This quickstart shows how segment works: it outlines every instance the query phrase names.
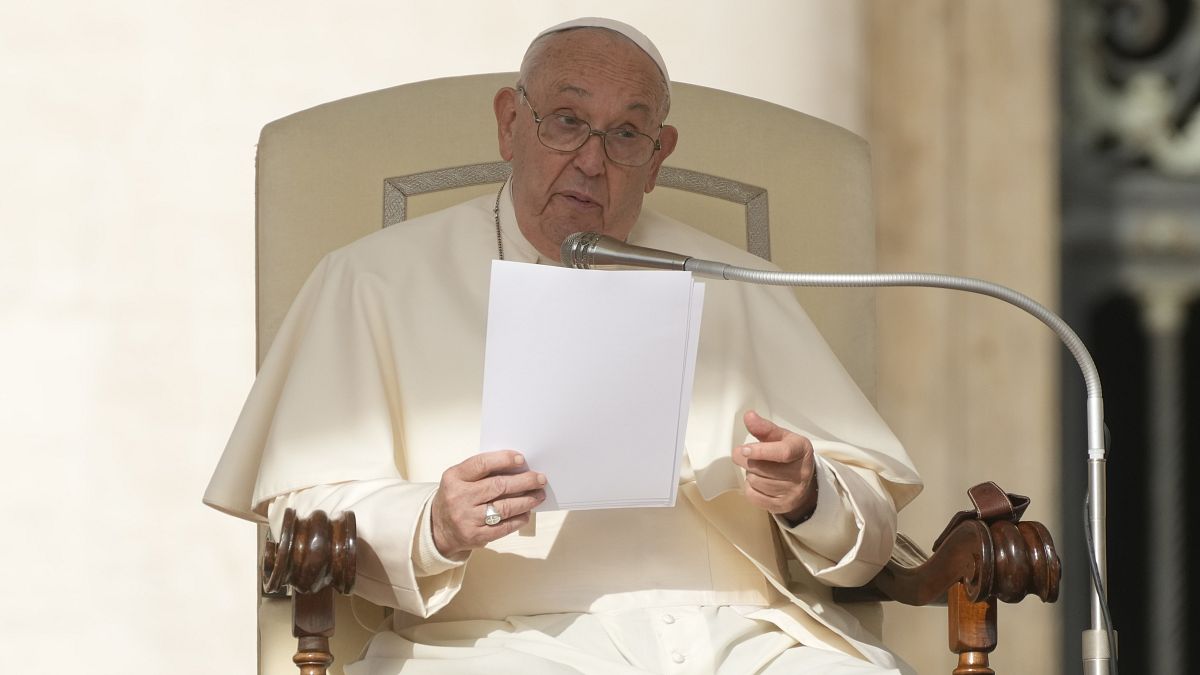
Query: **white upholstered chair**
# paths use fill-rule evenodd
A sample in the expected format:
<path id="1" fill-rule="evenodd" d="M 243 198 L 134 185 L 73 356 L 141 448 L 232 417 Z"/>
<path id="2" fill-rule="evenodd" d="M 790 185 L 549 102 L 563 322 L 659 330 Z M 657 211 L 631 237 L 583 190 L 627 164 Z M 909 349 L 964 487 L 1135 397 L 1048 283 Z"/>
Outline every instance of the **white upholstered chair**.
<path id="1" fill-rule="evenodd" d="M 509 170 L 499 159 L 491 100 L 498 88 L 515 84 L 516 75 L 500 73 L 413 83 L 332 102 L 272 122 L 262 130 L 257 162 L 257 332 L 260 363 L 296 292 L 322 255 L 382 227 L 403 227 L 403 220 L 494 190 Z M 861 138 L 826 122 L 764 101 L 676 82 L 669 122 L 680 130 L 680 142 L 645 204 L 772 260 L 785 269 L 811 271 L 868 271 L 874 268 L 874 232 L 868 147 Z M 799 298 L 846 367 L 869 397 L 874 389 L 874 298 L 870 290 L 800 290 Z M 260 672 L 271 675 L 294 673 L 290 606 L 284 598 L 261 597 L 260 602 Z M 338 600 L 334 674 L 355 657 L 368 636 L 359 623 L 378 624 L 384 612 L 357 598 L 354 603 Z"/>
<path id="2" fill-rule="evenodd" d="M 498 88 L 515 85 L 516 75 L 500 73 L 419 82 L 331 102 L 272 122 L 263 129 L 258 148 L 256 226 L 257 256 L 257 350 L 260 363 L 296 292 L 322 255 L 373 231 L 495 189 L 509 171 L 499 158 L 491 100 Z M 679 129 L 680 141 L 646 207 L 664 212 L 793 270 L 866 271 L 874 267 L 874 234 L 868 150 L 864 140 L 834 125 L 764 101 L 677 82 L 669 122 Z M 802 302 L 857 382 L 869 395 L 873 392 L 874 353 L 873 294 L 866 290 L 826 292 L 800 291 Z M 260 660 L 262 673 L 295 673 L 290 661 L 295 648 L 286 600 L 263 598 L 260 609 Z M 366 636 L 342 602 L 334 642 L 334 672 L 355 655 Z M 359 599 L 353 604 L 364 622 L 377 621 L 382 614 Z"/>

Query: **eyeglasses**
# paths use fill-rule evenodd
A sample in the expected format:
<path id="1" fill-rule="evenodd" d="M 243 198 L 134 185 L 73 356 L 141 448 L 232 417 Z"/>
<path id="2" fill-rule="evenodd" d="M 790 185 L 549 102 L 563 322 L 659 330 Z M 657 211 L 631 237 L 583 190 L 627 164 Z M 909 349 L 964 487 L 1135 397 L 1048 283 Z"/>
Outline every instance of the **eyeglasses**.
<path id="1" fill-rule="evenodd" d="M 613 162 L 624 166 L 637 167 L 645 165 L 660 148 L 660 141 L 648 135 L 629 128 L 618 128 L 605 131 L 593 129 L 587 121 L 571 115 L 557 113 L 540 116 L 532 106 L 523 87 L 517 87 L 523 101 L 530 109 L 537 128 L 538 139 L 545 147 L 562 152 L 572 152 L 579 149 L 594 135 L 601 137 L 606 156 Z"/>

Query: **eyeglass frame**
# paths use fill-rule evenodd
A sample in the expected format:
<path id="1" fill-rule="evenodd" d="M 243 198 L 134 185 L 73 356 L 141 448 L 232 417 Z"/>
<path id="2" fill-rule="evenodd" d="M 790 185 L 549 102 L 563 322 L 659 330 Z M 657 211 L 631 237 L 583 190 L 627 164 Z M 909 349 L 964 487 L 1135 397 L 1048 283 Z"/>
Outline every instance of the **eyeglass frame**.
<path id="1" fill-rule="evenodd" d="M 611 157 L 607 145 L 607 135 L 619 129 L 598 130 L 593 127 L 589 121 L 574 115 L 565 115 L 558 113 L 551 113 L 541 117 L 533 107 L 524 85 L 520 85 L 515 88 L 521 95 L 522 100 L 529 109 L 533 117 L 537 131 L 536 135 L 540 143 L 548 149 L 565 153 L 577 151 L 585 145 L 592 136 L 599 136 L 606 158 L 618 165 L 633 168 L 645 166 L 653 159 L 655 153 L 661 151 L 661 140 L 635 129 L 622 129 L 622 131 L 629 131 L 645 137 L 653 141 L 653 147 L 649 156 L 641 164 L 628 164 L 618 161 Z M 541 136 L 541 122 L 552 115 L 562 117 L 572 117 L 587 126 L 588 132 L 582 139 L 578 146 L 569 150 L 564 150 L 547 145 Z M 661 130 L 664 125 L 660 123 L 657 127 Z"/>

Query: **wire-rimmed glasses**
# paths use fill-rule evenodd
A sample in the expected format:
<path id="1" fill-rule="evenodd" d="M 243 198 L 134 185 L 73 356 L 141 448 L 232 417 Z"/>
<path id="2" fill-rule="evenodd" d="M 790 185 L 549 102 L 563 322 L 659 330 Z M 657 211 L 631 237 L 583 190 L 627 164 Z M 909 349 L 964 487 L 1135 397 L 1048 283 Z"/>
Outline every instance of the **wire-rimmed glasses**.
<path id="1" fill-rule="evenodd" d="M 587 121 L 572 115 L 553 113 L 541 117 L 533 107 L 523 87 L 517 87 L 522 99 L 529 108 L 537 127 L 538 140 L 546 147 L 560 152 L 572 152 L 581 148 L 593 134 L 601 138 L 606 156 L 613 162 L 624 166 L 637 167 L 645 165 L 660 148 L 660 141 L 648 135 L 627 127 L 604 130 L 594 130 Z"/>

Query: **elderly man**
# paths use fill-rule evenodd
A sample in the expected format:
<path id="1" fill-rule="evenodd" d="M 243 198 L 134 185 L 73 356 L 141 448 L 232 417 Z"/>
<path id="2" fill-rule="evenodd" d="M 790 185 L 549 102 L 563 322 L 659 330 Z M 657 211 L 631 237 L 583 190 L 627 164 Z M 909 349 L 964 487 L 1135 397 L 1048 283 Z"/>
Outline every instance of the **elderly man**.
<path id="1" fill-rule="evenodd" d="M 896 660 L 829 600 L 828 586 L 865 583 L 888 560 L 897 512 L 921 487 L 909 460 L 786 290 L 727 284 L 709 284 L 678 503 L 675 507 L 541 513 L 534 533 L 520 533 L 553 477 L 525 470 L 519 449 L 478 453 L 483 340 L 490 261 L 498 259 L 553 265 L 566 234 L 593 230 L 639 244 L 753 265 L 750 255 L 640 207 L 679 134 L 664 122 L 670 108 L 670 86 L 664 61 L 646 37 L 625 23 L 583 18 L 545 31 L 530 44 L 516 87 L 503 89 L 493 98 L 501 155 L 512 164 L 512 178 L 497 194 L 381 231 L 325 257 L 301 290 L 269 353 L 205 499 L 218 508 L 277 523 L 284 508 L 356 511 L 362 548 L 356 593 L 400 611 L 348 673 L 453 673 L 482 671 L 534 673 L 775 672 L 853 673 L 898 672 Z M 799 562 L 799 578 L 789 578 L 784 548 Z M 252 495 L 230 488 L 251 475 Z"/>

